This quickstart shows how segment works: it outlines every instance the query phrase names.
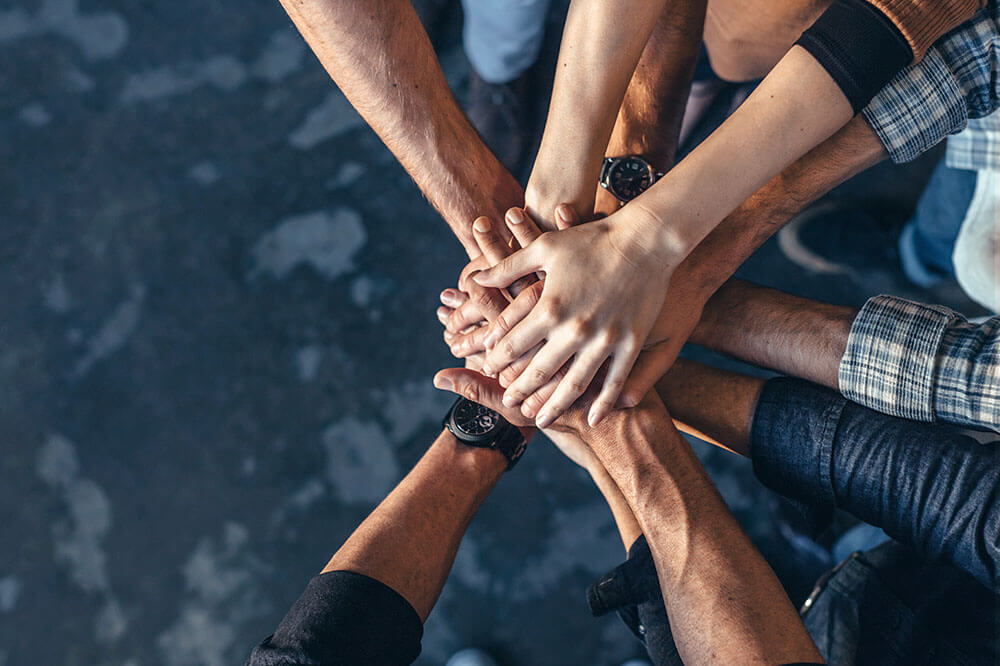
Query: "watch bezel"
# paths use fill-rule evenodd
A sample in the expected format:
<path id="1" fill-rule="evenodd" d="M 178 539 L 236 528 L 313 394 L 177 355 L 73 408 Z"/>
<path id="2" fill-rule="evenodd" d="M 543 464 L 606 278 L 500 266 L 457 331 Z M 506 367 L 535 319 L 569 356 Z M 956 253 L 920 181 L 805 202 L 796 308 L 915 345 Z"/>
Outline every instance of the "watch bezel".
<path id="1" fill-rule="evenodd" d="M 612 176 L 616 169 L 621 167 L 622 164 L 629 161 L 635 161 L 641 163 L 645 168 L 650 178 L 650 182 L 646 189 L 652 186 L 658 180 L 658 174 L 652 165 L 644 158 L 638 155 L 628 155 L 607 159 L 601 184 L 606 190 L 622 202 L 628 202 L 636 197 L 625 198 L 621 192 L 615 187 Z"/>
<path id="2" fill-rule="evenodd" d="M 466 444 L 482 447 L 490 447 L 497 441 L 498 437 L 507 421 L 496 411 L 462 397 L 450 409 L 445 424 L 450 432 Z M 488 431 L 481 434 L 470 433 L 459 425 L 455 418 L 459 406 L 464 404 L 472 404 L 489 411 L 496 415 L 497 421 L 495 426 Z"/>

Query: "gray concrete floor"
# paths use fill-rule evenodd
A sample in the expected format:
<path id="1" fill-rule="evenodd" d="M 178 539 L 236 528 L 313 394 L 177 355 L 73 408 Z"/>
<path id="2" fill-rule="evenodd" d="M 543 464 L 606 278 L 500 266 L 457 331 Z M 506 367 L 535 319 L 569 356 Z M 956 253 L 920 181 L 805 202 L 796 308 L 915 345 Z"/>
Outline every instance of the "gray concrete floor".
<path id="1" fill-rule="evenodd" d="M 0 432 L 0 666 L 31 664 L 164 666 L 237 664 L 266 635 L 348 532 L 395 483 L 433 438 L 450 399 L 430 386 L 432 372 L 451 363 L 434 316 L 438 291 L 454 282 L 463 251 L 393 159 L 326 77 L 276 2 L 128 3 L 109 0 L 23 0 L 0 7 Z M 608 511 L 582 473 L 541 439 L 488 501 L 470 530 L 448 585 L 427 627 L 422 664 L 441 663 L 451 651 L 470 645 L 486 646 L 506 664 L 613 664 L 642 651 L 615 618 L 591 619 L 582 588 L 623 556 Z M 853 304 L 880 290 L 915 295 L 889 263 L 845 276 L 818 273 L 800 255 L 792 262 L 774 242 L 747 263 L 744 274 L 812 296 Z M 788 563 L 766 514 L 767 499 L 744 462 L 698 447 L 733 509 L 780 569 Z M 906 169 L 883 168 L 837 194 L 860 205 L 904 209 L 912 205 L 930 162 Z M 453 31 L 441 54 L 450 80 L 461 91 L 467 68 Z M 951 289 L 923 298 L 961 304 Z"/>

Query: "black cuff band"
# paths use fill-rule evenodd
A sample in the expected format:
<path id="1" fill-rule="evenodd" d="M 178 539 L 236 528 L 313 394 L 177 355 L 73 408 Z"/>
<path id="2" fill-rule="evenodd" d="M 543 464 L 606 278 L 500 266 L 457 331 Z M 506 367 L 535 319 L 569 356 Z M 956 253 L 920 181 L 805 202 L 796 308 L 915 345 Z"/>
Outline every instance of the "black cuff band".
<path id="1" fill-rule="evenodd" d="M 913 52 L 905 38 L 895 25 L 882 13 L 864 0 L 835 0 L 830 6 L 799 39 L 796 44 L 806 49 L 828 72 L 848 99 L 855 113 L 860 112 L 883 87 L 912 60 Z"/>

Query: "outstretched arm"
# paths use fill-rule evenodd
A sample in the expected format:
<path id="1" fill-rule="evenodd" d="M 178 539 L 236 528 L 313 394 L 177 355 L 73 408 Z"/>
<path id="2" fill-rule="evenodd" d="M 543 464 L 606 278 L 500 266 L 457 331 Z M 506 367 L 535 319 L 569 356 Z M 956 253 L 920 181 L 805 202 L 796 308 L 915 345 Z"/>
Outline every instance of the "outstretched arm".
<path id="1" fill-rule="evenodd" d="M 501 215 L 511 205 L 520 205 L 524 195 L 519 185 L 487 148 L 460 109 L 446 81 L 427 34 L 409 0 L 279 0 L 334 81 L 401 163 L 433 206 L 439 211 L 471 256 L 476 256 L 470 227 L 477 215 Z"/>
<path id="2" fill-rule="evenodd" d="M 507 468 L 507 461 L 498 451 L 464 446 L 445 430 L 411 471 L 334 554 L 320 576 L 315 577 L 273 634 L 253 651 L 251 666 L 341 663 L 410 664 L 420 652 L 421 623 L 427 618 L 446 580 L 464 532 L 478 508 Z"/>
<path id="3" fill-rule="evenodd" d="M 585 441 L 622 493 L 650 545 L 677 649 L 686 664 L 722 663 L 757 664 L 821 663 L 821 658 L 777 578 L 734 519 L 693 452 L 674 427 L 660 400 L 652 393 L 636 409 L 616 411 L 597 428 L 587 428 L 582 409 L 573 410 L 551 426 L 553 430 L 568 432 Z M 435 378 L 437 384 L 475 398 L 515 420 L 520 415 L 496 400 L 500 394 L 496 381 L 465 369 L 442 370 Z"/>

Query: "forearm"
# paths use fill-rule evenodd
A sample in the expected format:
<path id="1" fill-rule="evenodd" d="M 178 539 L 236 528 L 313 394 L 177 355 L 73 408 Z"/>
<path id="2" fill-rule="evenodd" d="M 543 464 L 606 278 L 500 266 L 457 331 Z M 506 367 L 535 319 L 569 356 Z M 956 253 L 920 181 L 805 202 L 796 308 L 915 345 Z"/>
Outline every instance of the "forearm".
<path id="1" fill-rule="evenodd" d="M 706 304 L 702 318 L 691 337 L 691 342 L 735 357 L 752 364 L 772 369 L 837 389 L 839 368 L 857 311 L 853 308 L 822 303 L 738 280 L 729 280 Z"/>
<path id="2" fill-rule="evenodd" d="M 731 212 L 772 178 L 849 122 L 853 114 L 846 98 L 829 75 L 812 56 L 799 47 L 793 47 L 735 113 L 718 129 L 659 182 L 628 205 L 655 220 L 655 229 L 651 229 L 655 249 L 666 259 L 686 256 Z"/>
<path id="3" fill-rule="evenodd" d="M 649 0 L 629 5 L 625 12 L 620 5 L 599 0 L 573 0 L 566 19 L 546 125 L 528 189 L 527 204 L 530 212 L 536 219 L 553 220 L 552 209 L 560 203 L 570 203 L 580 215 L 588 217 L 593 209 L 597 176 L 627 87 L 666 0 Z"/>
<path id="4" fill-rule="evenodd" d="M 506 461 L 502 455 L 492 450 L 471 448 L 460 444 L 450 433 L 443 432 L 413 469 L 357 529 L 331 559 L 323 571 L 345 570 L 367 575 L 394 589 L 410 603 L 423 621 L 428 616 L 445 582 L 464 532 L 484 499 L 499 480 L 506 468 Z"/>
<path id="5" fill-rule="evenodd" d="M 834 187 L 886 158 L 886 152 L 878 138 L 861 116 L 851 120 L 845 127 L 780 173 L 744 202 L 711 232 L 678 267 L 671 279 L 671 286 L 676 285 L 692 295 L 695 301 L 704 304 L 762 244 L 797 214 Z"/>
<path id="6" fill-rule="evenodd" d="M 661 171 L 665 171 L 672 165 L 695 64 L 701 43 L 707 2 L 703 0 L 670 0 L 664 7 L 648 40 L 629 83 L 606 151 L 607 155 L 616 156 L 634 154 L 643 156 Z"/>
<path id="7" fill-rule="evenodd" d="M 648 400 L 631 412 L 616 412 L 588 435 L 590 444 L 624 494 L 649 542 L 678 650 L 686 663 L 785 663 L 822 660 L 773 572 L 739 527 L 694 454 L 673 427 L 665 410 Z"/>
<path id="8" fill-rule="evenodd" d="M 479 254 L 470 229 L 475 218 L 485 214 L 500 219 L 507 208 L 523 201 L 522 189 L 485 146 L 460 109 L 449 88 L 429 40 L 410 2 L 403 0 L 307 0 L 303 2 L 280 1 L 333 80 L 399 160 L 434 207 L 440 212 L 472 257 Z"/>

